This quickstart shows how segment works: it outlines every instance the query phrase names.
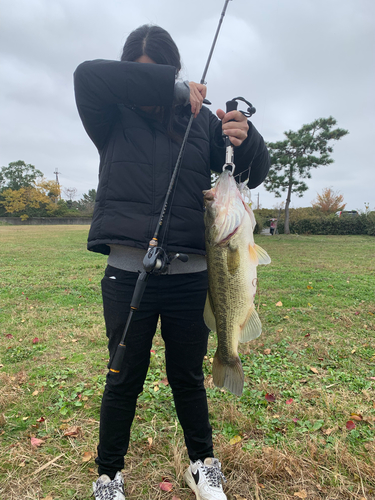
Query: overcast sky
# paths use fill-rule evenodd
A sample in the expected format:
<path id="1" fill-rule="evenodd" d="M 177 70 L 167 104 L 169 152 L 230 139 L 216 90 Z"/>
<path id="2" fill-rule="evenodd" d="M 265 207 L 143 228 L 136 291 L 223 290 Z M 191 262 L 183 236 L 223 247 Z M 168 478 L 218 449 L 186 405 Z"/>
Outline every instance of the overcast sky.
<path id="1" fill-rule="evenodd" d="M 302 198 L 292 197 L 292 207 L 307 206 L 326 186 L 342 193 L 349 209 L 364 209 L 364 202 L 369 202 L 371 209 L 375 210 L 375 97 L 375 0 L 234 0 L 229 3 L 206 79 L 213 112 L 224 107 L 227 100 L 242 95 L 258 109 L 252 120 L 266 141 L 284 140 L 284 131 L 296 130 L 318 118 L 332 116 L 337 120 L 337 126 L 349 130 L 349 134 L 334 145 L 333 164 L 312 171 L 312 179 L 308 181 L 309 189 Z M 82 127 L 74 102 L 72 73 L 81 61 L 100 58 L 119 59 L 124 41 L 132 30 L 145 23 L 157 24 L 168 30 L 179 47 L 183 64 L 182 78 L 200 82 L 225 0 L 0 0 L 0 167 L 18 159 L 34 165 L 49 179 L 55 179 L 54 171 L 58 168 L 60 184 L 65 188 L 77 188 L 77 199 L 89 190 L 97 187 L 98 154 Z M 260 206 L 271 208 L 281 201 L 260 187 L 252 191 L 254 201 L 259 193 Z"/>

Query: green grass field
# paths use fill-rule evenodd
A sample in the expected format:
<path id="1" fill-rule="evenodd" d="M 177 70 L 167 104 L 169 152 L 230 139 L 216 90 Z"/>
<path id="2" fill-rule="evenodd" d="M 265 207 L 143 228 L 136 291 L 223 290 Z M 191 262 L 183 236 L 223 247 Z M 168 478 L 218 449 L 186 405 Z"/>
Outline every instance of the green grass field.
<path id="1" fill-rule="evenodd" d="M 258 269 L 259 291 L 256 301 L 263 327 L 262 337 L 240 348 L 246 380 L 244 394 L 239 398 L 212 386 L 211 363 L 217 339 L 212 335 L 204 367 L 216 452 L 228 481 L 225 490 L 231 500 L 342 499 L 375 500 L 375 238 L 362 236 L 257 236 L 255 241 L 271 255 L 272 264 Z M 99 284 L 106 264 L 106 257 L 86 251 L 87 226 L 0 226 L 0 498 L 10 500 L 89 500 L 92 482 L 96 479 L 95 457 L 101 396 L 107 371 L 107 353 Z M 162 338 L 156 334 L 149 373 L 139 402 L 124 473 L 127 499 L 193 500 L 194 496 L 184 483 L 182 475 L 188 463 L 182 432 L 177 420 L 165 371 Z M 165 477 L 173 486 L 172 492 L 162 491 L 159 486 Z"/>

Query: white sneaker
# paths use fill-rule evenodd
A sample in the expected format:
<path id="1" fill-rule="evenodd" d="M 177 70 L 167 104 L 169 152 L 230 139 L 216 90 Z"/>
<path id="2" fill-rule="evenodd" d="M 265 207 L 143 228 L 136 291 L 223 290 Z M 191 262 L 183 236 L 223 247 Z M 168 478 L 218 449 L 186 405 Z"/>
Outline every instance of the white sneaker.
<path id="1" fill-rule="evenodd" d="M 93 482 L 93 493 L 95 500 L 125 500 L 123 475 L 122 477 L 121 472 L 117 472 L 115 477 L 112 481 L 107 475 L 101 475 L 96 482 Z"/>
<path id="2" fill-rule="evenodd" d="M 222 489 L 222 481 L 227 482 L 221 470 L 221 465 L 218 459 L 214 458 L 205 458 L 204 463 L 200 460 L 195 462 L 191 462 L 189 467 L 184 474 L 185 480 L 190 488 L 194 491 L 197 500 L 228 500 Z"/>

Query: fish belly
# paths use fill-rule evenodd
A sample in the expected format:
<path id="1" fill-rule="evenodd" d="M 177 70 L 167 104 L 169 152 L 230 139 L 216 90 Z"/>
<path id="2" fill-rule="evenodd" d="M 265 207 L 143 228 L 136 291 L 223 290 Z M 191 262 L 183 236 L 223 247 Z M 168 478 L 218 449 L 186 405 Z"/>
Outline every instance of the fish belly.
<path id="1" fill-rule="evenodd" d="M 215 318 L 218 343 L 213 365 L 213 380 L 215 385 L 219 387 L 225 387 L 234 394 L 241 395 L 243 390 L 244 378 L 243 370 L 237 349 L 241 334 L 241 329 L 246 322 L 253 305 L 256 282 L 256 266 L 249 266 L 248 250 L 246 252 L 246 243 L 241 246 L 234 247 L 229 245 L 225 247 L 216 246 L 208 250 L 209 299 Z"/>

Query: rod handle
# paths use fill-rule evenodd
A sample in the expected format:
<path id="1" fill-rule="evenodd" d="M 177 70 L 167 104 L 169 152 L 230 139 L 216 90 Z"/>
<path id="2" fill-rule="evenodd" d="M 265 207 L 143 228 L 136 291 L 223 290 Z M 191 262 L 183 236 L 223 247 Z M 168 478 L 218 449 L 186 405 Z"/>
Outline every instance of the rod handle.
<path id="1" fill-rule="evenodd" d="M 109 369 L 109 371 L 116 374 L 120 373 L 121 368 L 125 354 L 126 346 L 125 344 L 120 343 L 117 347 L 114 358 L 110 364 Z"/>
<path id="2" fill-rule="evenodd" d="M 144 271 L 143 271 L 139 276 L 137 280 L 133 294 L 133 295 L 130 306 L 132 310 L 138 310 L 144 291 L 146 287 L 149 274 Z"/>

